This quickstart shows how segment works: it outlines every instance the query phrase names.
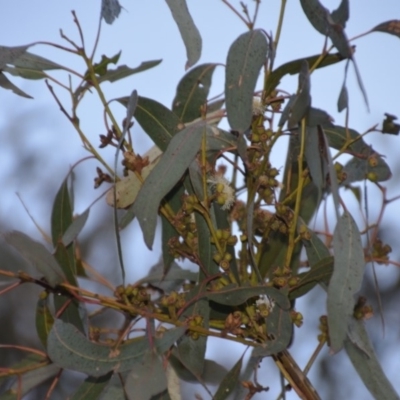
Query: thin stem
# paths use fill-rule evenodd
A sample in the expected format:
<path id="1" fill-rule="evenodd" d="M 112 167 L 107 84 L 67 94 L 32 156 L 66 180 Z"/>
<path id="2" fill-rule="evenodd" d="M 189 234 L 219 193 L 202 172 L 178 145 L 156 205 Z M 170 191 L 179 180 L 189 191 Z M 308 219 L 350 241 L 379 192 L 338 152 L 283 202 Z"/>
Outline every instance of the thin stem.
<path id="1" fill-rule="evenodd" d="M 228 2 L 230 1 L 224 0 L 221 1 L 228 6 L 245 24 L 250 29 L 248 21 L 246 21 L 244 17 Z"/>
<path id="2" fill-rule="evenodd" d="M 276 51 L 279 41 L 283 24 L 283 22 L 285 10 L 287 0 L 281 0 L 281 5 L 278 23 L 274 41 L 273 44 L 274 50 Z"/>

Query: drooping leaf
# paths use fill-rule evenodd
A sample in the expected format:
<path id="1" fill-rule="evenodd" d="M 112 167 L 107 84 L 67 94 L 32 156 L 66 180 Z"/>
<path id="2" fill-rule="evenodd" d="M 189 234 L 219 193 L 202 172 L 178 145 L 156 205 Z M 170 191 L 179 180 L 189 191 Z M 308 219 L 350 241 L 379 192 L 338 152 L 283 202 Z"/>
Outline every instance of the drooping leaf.
<path id="1" fill-rule="evenodd" d="M 33 97 L 27 94 L 14 85 L 11 81 L 9 81 L 7 77 L 1 72 L 0 73 L 0 87 L 5 88 L 3 89 L 11 90 L 16 94 L 22 97 L 32 99 Z"/>
<path id="2" fill-rule="evenodd" d="M 230 127 L 234 130 L 242 133 L 250 127 L 252 116 L 253 94 L 260 71 L 266 60 L 268 49 L 268 44 L 265 34 L 260 30 L 253 30 L 238 37 L 231 46 L 228 53 L 226 65 L 225 91 L 227 116 Z"/>
<path id="3" fill-rule="evenodd" d="M 353 336 L 357 337 L 357 341 L 350 340 L 350 335 L 344 342 L 344 347 L 354 367 L 367 388 L 375 399 L 399 400 L 400 396 L 396 392 L 392 385 L 386 376 L 378 360 L 368 336 L 363 321 L 357 321 L 353 319 L 350 328 Z"/>
<path id="4" fill-rule="evenodd" d="M 63 244 L 67 247 L 72 241 L 74 241 L 83 228 L 89 216 L 90 208 L 89 208 L 84 211 L 84 212 L 74 219 L 72 223 L 69 225 L 67 229 L 63 235 L 61 240 Z"/>
<path id="5" fill-rule="evenodd" d="M 20 57 L 24 54 L 31 45 L 25 45 L 23 46 L 10 47 L 4 46 L 0 46 L 0 71 L 5 66 L 8 64 L 13 64 Z"/>
<path id="6" fill-rule="evenodd" d="M 293 75 L 299 73 L 305 60 L 311 68 L 320 59 L 320 55 L 316 55 L 305 58 L 298 59 L 284 64 L 280 66 L 276 69 L 269 75 L 266 87 L 266 93 L 269 95 L 279 84 L 281 79 L 287 74 Z M 325 56 L 322 61 L 318 64 L 317 68 L 322 68 L 331 65 L 335 64 L 345 59 L 340 53 L 333 53 Z"/>
<path id="7" fill-rule="evenodd" d="M 342 150 L 347 143 L 347 137 L 352 143 L 347 147 L 352 153 L 361 154 L 366 150 L 370 148 L 365 142 L 360 134 L 356 131 L 352 129 L 335 125 L 329 126 L 323 125 L 324 132 L 329 142 L 329 146 L 333 148 L 338 150 Z"/>
<path id="8" fill-rule="evenodd" d="M 47 338 L 50 331 L 54 322 L 54 319 L 49 308 L 48 301 L 49 298 L 44 291 L 39 297 L 36 309 L 36 328 L 38 336 L 42 344 L 46 348 L 47 346 Z"/>
<path id="9" fill-rule="evenodd" d="M 272 287 L 259 286 L 247 287 L 241 287 L 232 284 L 216 292 L 207 292 L 206 295 L 208 299 L 220 304 L 233 306 L 237 306 L 245 303 L 248 299 L 264 295 L 268 296 L 274 300 L 282 309 L 287 310 L 290 308 L 290 304 L 286 295 L 281 292 L 277 289 Z"/>
<path id="10" fill-rule="evenodd" d="M 54 258 L 52 254 L 46 249 L 44 245 L 32 239 L 23 233 L 18 231 L 12 231 L 4 236 L 5 241 L 17 251 L 24 258 L 42 273 L 47 282 L 53 287 L 61 283 L 66 280 L 66 278 L 60 266 Z"/>
<path id="11" fill-rule="evenodd" d="M 97 400 L 109 383 L 113 373 L 111 372 L 101 377 L 93 377 L 89 376 L 78 388 L 71 397 L 68 398 L 71 400 Z"/>
<path id="12" fill-rule="evenodd" d="M 172 110 L 180 119 L 180 121 L 184 123 L 193 121 L 196 119 L 201 117 L 201 106 L 205 109 L 214 71 L 217 65 L 209 63 L 197 66 L 191 70 L 182 78 L 177 87 L 176 94 L 172 104 Z"/>
<path id="13" fill-rule="evenodd" d="M 382 23 L 374 27 L 371 31 L 372 32 L 381 32 L 390 34 L 396 36 L 400 38 L 400 20 L 391 20 Z"/>
<path id="14" fill-rule="evenodd" d="M 343 83 L 338 99 L 338 105 L 337 103 L 338 108 L 338 112 L 340 112 L 347 108 L 348 108 L 348 92 L 345 83 Z"/>
<path id="15" fill-rule="evenodd" d="M 360 233 L 354 220 L 348 212 L 345 212 L 338 221 L 334 234 L 333 242 L 334 254 L 334 268 L 332 276 L 329 283 L 327 304 L 328 316 L 329 333 L 331 345 L 331 349 L 336 352 L 342 348 L 347 334 L 348 325 L 353 312 L 355 301 L 354 297 L 361 287 L 365 267 L 364 254 Z"/>
<path id="16" fill-rule="evenodd" d="M 213 400 L 225 400 L 233 393 L 239 377 L 242 365 L 243 355 L 229 371 L 220 384 L 217 391 L 214 395 Z"/>
<path id="17" fill-rule="evenodd" d="M 164 370 L 162 361 L 157 354 L 150 350 L 144 354 L 143 360 L 139 363 L 136 363 L 130 371 L 127 377 L 125 385 L 125 389 L 129 400 L 150 400 L 154 396 L 164 391 L 167 387 L 166 371 Z"/>
<path id="18" fill-rule="evenodd" d="M 185 0 L 165 0 L 177 25 L 186 48 L 187 58 L 185 69 L 187 69 L 194 65 L 199 59 L 201 55 L 202 45 L 202 40 L 199 32 L 190 14 Z"/>
<path id="19" fill-rule="evenodd" d="M 112 24 L 119 15 L 122 7 L 120 5 L 118 0 L 102 0 L 101 15 L 101 17 L 105 20 L 107 24 Z"/>
<path id="20" fill-rule="evenodd" d="M 137 197 L 133 207 L 134 212 L 137 217 L 143 233 L 146 245 L 151 248 L 153 243 L 159 206 L 161 201 L 182 177 L 199 150 L 203 134 L 210 128 L 203 124 L 199 124 L 184 129 L 174 136 L 165 152 L 144 183 Z"/>
<path id="21" fill-rule="evenodd" d="M 161 63 L 162 60 L 154 60 L 142 62 L 139 66 L 135 68 L 131 68 L 125 65 L 122 65 L 117 68 L 113 70 L 108 70 L 103 76 L 99 77 L 98 82 L 101 83 L 106 81 L 113 82 L 127 77 L 134 74 L 147 70 L 156 66 Z"/>

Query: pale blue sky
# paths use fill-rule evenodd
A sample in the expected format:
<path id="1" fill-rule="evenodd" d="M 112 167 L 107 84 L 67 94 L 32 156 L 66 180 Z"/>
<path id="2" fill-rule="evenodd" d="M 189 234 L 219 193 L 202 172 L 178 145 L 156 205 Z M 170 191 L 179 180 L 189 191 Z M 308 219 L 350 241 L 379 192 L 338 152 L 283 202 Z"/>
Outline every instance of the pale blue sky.
<path id="1" fill-rule="evenodd" d="M 12 82 L 36 99 L 32 100 L 21 98 L 9 91 L 0 90 L 0 166 L 0 179 L 2 190 L 0 202 L 0 221 L 5 221 L 8 228 L 19 229 L 40 238 L 14 193 L 20 193 L 37 221 L 48 230 L 50 202 L 38 204 L 37 200 L 45 191 L 52 198 L 57 190 L 57 186 L 72 164 L 85 155 L 75 131 L 59 110 L 43 81 L 25 81 L 11 77 Z M 128 95 L 135 88 L 140 95 L 156 99 L 169 107 L 174 96 L 176 85 L 185 72 L 186 53 L 178 31 L 165 2 L 161 0 L 135 1 L 121 0 L 122 10 L 120 17 L 110 26 L 104 23 L 97 55 L 112 56 L 122 50 L 120 62 L 134 68 L 144 61 L 162 59 L 162 63 L 157 67 L 113 84 L 104 84 L 107 99 Z M 87 47 L 91 48 L 97 28 L 100 5 L 100 0 L 71 0 L 65 1 L 43 0 L 3 0 L 1 4 L 0 23 L 0 45 L 15 46 L 40 41 L 48 41 L 66 45 L 59 35 L 60 28 L 75 41 L 79 40 L 70 11 L 75 10 L 83 28 Z M 367 112 L 351 66 L 347 82 L 350 95 L 350 125 L 361 133 L 382 120 L 385 111 L 400 116 L 400 78 L 398 73 L 400 64 L 400 38 L 379 33 L 374 33 L 357 41 L 356 59 L 368 94 L 371 112 Z M 199 62 L 225 62 L 228 49 L 233 40 L 247 28 L 220 0 L 188 1 L 188 6 L 203 38 L 203 52 Z M 320 53 L 325 39 L 311 27 L 303 14 L 299 1 L 288 0 L 282 36 L 277 53 L 276 66 L 292 59 Z M 346 31 L 349 38 L 368 30 L 383 21 L 400 18 L 400 5 L 398 0 L 351 1 L 350 18 Z M 344 124 L 344 115 L 336 113 L 336 104 L 344 74 L 344 63 L 315 73 L 311 77 L 313 104 L 329 112 L 339 124 Z M 98 134 L 104 133 L 101 105 L 94 95 L 87 97 L 80 112 L 83 131 L 97 143 Z M 99 193 L 93 190 L 93 172 L 96 164 L 91 162 L 89 171 L 78 181 L 76 212 L 82 212 Z M 399 171 L 398 150 L 398 137 L 374 135 L 367 139 L 380 152 L 388 155 L 388 164 Z M 84 73 L 83 63 L 75 57 L 50 47 L 40 45 L 32 47 L 30 51 Z M 280 1 L 262 1 L 257 26 L 269 32 L 275 33 Z M 34 157 L 40 156 L 42 168 L 25 171 L 24 176 L 11 176 L 12 169 L 19 160 L 19 151 L 28 148 Z M 124 236 L 124 243 L 133 254 L 140 254 L 146 265 L 151 266 L 156 258 L 148 252 L 140 241 Z M 400 357 L 390 359 L 387 352 L 383 352 L 385 368 L 396 387 L 400 389 L 397 377 Z M 142 153 L 150 146 L 150 141 L 142 135 L 139 126 L 134 127 L 134 143 Z M 224 85 L 223 68 L 218 68 L 214 77 L 211 95 L 221 93 Z M 296 333 L 296 341 L 306 340 L 312 328 L 315 335 L 315 320 Z M 297 77 L 290 77 L 281 82 L 281 88 L 295 93 Z M 293 354 L 305 361 L 313 350 L 294 345 Z M 275 164 L 278 168 L 284 166 L 284 149 L 282 145 L 274 155 Z M 369 398 L 353 371 L 359 398 Z M 241 352 L 233 349 L 223 356 L 232 364 Z M 10 126 L 17 126 L 18 142 L 10 144 Z M 128 274 L 132 281 L 143 275 L 143 270 L 135 272 L 133 264 Z M 120 121 L 124 116 L 125 109 L 115 104 L 114 109 Z M 331 9 L 336 8 L 340 1 L 326 0 L 323 5 Z M 399 215 L 392 206 L 391 222 L 398 225 Z M 53 75 L 66 83 L 67 78 L 64 72 L 57 72 Z M 61 90 L 56 89 L 68 108 L 68 96 Z M 104 152 L 112 164 L 114 152 Z M 107 207 L 97 205 L 98 211 L 106 213 Z M 140 233 L 134 226 L 130 231 L 140 238 Z M 320 313 L 324 313 L 324 302 L 318 305 Z M 396 187 L 391 186 L 390 193 L 397 195 Z M 340 366 L 350 364 L 342 359 Z M 254 2 L 248 1 L 251 11 Z M 231 1 L 238 8 L 239 1 Z M 378 194 L 372 190 L 373 197 Z M 311 377 L 317 377 L 313 371 Z"/>

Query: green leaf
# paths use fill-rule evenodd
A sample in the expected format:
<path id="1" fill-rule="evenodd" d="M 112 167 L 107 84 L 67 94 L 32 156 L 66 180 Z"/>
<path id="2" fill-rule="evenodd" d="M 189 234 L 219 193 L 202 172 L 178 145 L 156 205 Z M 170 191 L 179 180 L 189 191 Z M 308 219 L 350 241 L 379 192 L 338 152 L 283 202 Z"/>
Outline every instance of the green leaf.
<path id="1" fill-rule="evenodd" d="M 316 55 L 305 58 L 298 59 L 284 64 L 280 66 L 276 69 L 269 75 L 266 87 L 266 93 L 269 95 L 279 84 L 281 79 L 287 74 L 293 75 L 299 73 L 305 60 L 311 68 L 320 59 L 320 55 Z M 346 58 L 342 57 L 339 52 L 332 54 L 327 54 L 319 64 L 318 63 L 317 69 L 321 68 L 338 63 Z"/>
<path id="2" fill-rule="evenodd" d="M 348 325 L 353 313 L 355 302 L 354 296 L 360 289 L 365 268 L 364 253 L 361 241 L 361 236 L 355 221 L 349 213 L 345 212 L 338 221 L 334 234 L 333 242 L 334 254 L 334 268 L 332 276 L 329 283 L 327 304 L 328 316 L 329 333 L 332 351 L 336 352 L 341 349 L 347 334 Z"/>
<path id="3" fill-rule="evenodd" d="M 252 114 L 253 94 L 260 71 L 266 60 L 268 49 L 268 44 L 265 34 L 260 30 L 252 30 L 238 37 L 231 46 L 228 53 L 226 66 L 225 92 L 227 117 L 231 128 L 236 131 L 243 132 L 251 126 Z"/>
<path id="4" fill-rule="evenodd" d="M 279 353 L 287 348 L 292 338 L 293 326 L 292 320 L 289 312 L 276 305 L 266 320 L 267 330 L 269 337 L 267 341 L 254 348 L 252 355 L 254 357 L 267 357 Z"/>
<path id="5" fill-rule="evenodd" d="M 89 376 L 79 387 L 69 399 L 72 400 L 97 400 L 109 383 L 113 373 L 111 372 L 101 377 L 93 377 Z"/>
<path id="6" fill-rule="evenodd" d="M 127 77 L 134 74 L 147 70 L 156 66 L 161 63 L 162 60 L 153 60 L 151 61 L 142 62 L 139 66 L 135 68 L 131 68 L 125 65 L 120 66 L 113 70 L 109 70 L 103 75 L 98 79 L 98 83 L 102 83 L 106 81 L 113 82 Z"/>
<path id="7" fill-rule="evenodd" d="M 184 336 L 183 336 L 177 345 L 177 350 L 176 354 L 183 365 L 196 377 L 201 377 L 204 371 L 204 365 L 207 340 L 208 337 L 201 335 L 197 338 L 192 338 L 189 334 Z M 202 327 L 208 330 L 209 324 L 209 304 L 206 298 L 200 298 L 201 292 L 205 288 L 201 286 L 196 286 L 186 295 L 186 302 L 196 298 L 196 301 L 185 310 L 180 317 L 180 321 L 184 321 L 193 316 L 202 316 Z"/>
<path id="8" fill-rule="evenodd" d="M 0 71 L 0 87 L 4 88 L 5 89 L 11 90 L 16 94 L 22 97 L 32 99 L 33 97 L 27 94 L 14 85 L 11 81 L 9 81 L 7 77 Z"/>
<path id="9" fill-rule="evenodd" d="M 384 22 L 374 27 L 371 31 L 372 32 L 381 32 L 390 34 L 396 36 L 400 38 L 400 20 L 391 20 Z"/>
<path id="10" fill-rule="evenodd" d="M 349 0 L 342 0 L 338 8 L 331 13 L 332 20 L 337 24 L 338 24 L 344 28 L 349 18 Z"/>
<path id="11" fill-rule="evenodd" d="M 367 388 L 375 399 L 396 400 L 400 398 L 384 373 L 371 344 L 366 330 L 363 321 L 357 321 L 353 319 L 350 328 L 353 336 L 356 337 L 357 341 L 352 342 L 349 336 L 344 342 L 345 349 L 353 365 Z M 363 351 L 357 343 L 357 342 L 362 344 Z"/>
<path id="12" fill-rule="evenodd" d="M 24 46 L 18 46 L 14 47 L 0 46 L 0 69 L 1 69 L 8 64 L 13 64 L 20 57 L 24 54 L 31 45 L 26 45 Z"/>
<path id="13" fill-rule="evenodd" d="M 140 363 L 150 347 L 148 338 L 144 336 L 133 340 L 118 347 L 118 352 L 113 347 L 98 344 L 90 341 L 72 325 L 57 319 L 54 324 L 48 338 L 47 345 L 48 354 L 51 360 L 61 367 L 88 374 L 94 377 L 100 377 L 111 371 L 118 372 L 130 371 L 136 363 Z M 164 333 L 163 337 L 152 340 L 157 346 L 165 347 L 165 344 L 168 340 L 172 344 L 182 333 L 182 328 L 177 331 L 173 329 Z"/>
<path id="14" fill-rule="evenodd" d="M 127 377 L 125 385 L 125 390 L 129 400 L 150 400 L 154 396 L 164 391 L 167 387 L 166 373 L 163 367 L 162 361 L 157 354 L 151 351 L 147 351 L 144 356 L 142 361 L 134 365 Z"/>
<path id="15" fill-rule="evenodd" d="M 180 120 L 174 113 L 163 105 L 154 100 L 139 96 L 138 103 L 135 112 L 135 117 L 142 128 L 160 149 L 161 151 L 165 151 L 171 139 L 180 129 Z M 128 97 L 116 99 L 123 105 L 127 106 L 128 102 Z"/>
<path id="16" fill-rule="evenodd" d="M 193 282 L 197 281 L 198 274 L 194 272 L 184 269 L 174 262 L 171 265 L 167 273 L 165 273 L 163 263 L 159 262 L 152 267 L 149 272 L 147 276 L 137 281 L 137 285 L 141 285 L 144 283 L 149 283 L 154 286 L 168 293 L 178 286 L 186 280 Z"/>
<path id="17" fill-rule="evenodd" d="M 224 400 L 230 396 L 233 393 L 239 377 L 242 365 L 243 355 L 229 371 L 220 384 L 217 391 L 214 395 L 213 400 Z"/>
<path id="18" fill-rule="evenodd" d="M 178 234 L 175 227 L 171 224 L 167 218 L 162 215 L 161 217 L 162 231 L 162 254 L 164 265 L 163 271 L 166 273 L 168 272 L 170 267 L 174 260 L 173 254 L 171 254 L 170 249 L 169 242 L 172 238 L 177 236 Z M 166 202 L 175 214 L 178 213 L 182 206 L 182 197 L 184 194 L 184 188 L 181 186 L 175 188 L 166 196 L 165 200 Z"/>
<path id="19" fill-rule="evenodd" d="M 293 104 L 291 110 L 291 114 L 289 120 L 289 127 L 293 127 L 297 125 L 306 114 L 307 114 L 311 104 L 311 100 L 310 89 L 311 88 L 310 81 L 309 67 L 307 62 L 303 61 L 300 71 L 299 75 L 298 84 L 298 90 Z"/>
<path id="20" fill-rule="evenodd" d="M 47 338 L 50 331 L 54 322 L 54 319 L 48 305 L 48 301 L 49 297 L 46 295 L 44 298 L 45 292 L 43 292 L 39 297 L 36 309 L 36 328 L 38 336 L 41 342 L 46 349 L 47 345 Z"/>
<path id="21" fill-rule="evenodd" d="M 202 40 L 199 32 L 190 14 L 185 0 L 165 0 L 177 25 L 186 48 L 187 58 L 185 69 L 188 69 L 198 61 L 201 55 L 202 45 Z"/>
<path id="22" fill-rule="evenodd" d="M 289 299 L 292 300 L 300 297 L 306 294 L 318 284 L 322 286 L 326 289 L 328 285 L 333 272 L 333 264 L 334 258 L 330 256 L 325 258 L 324 258 L 312 265 L 311 269 L 308 271 L 297 275 L 301 280 L 294 286 L 290 288 Z"/>
<path id="23" fill-rule="evenodd" d="M 72 223 L 69 225 L 67 229 L 63 235 L 61 240 L 64 246 L 66 246 L 66 247 L 74 241 L 83 228 L 89 216 L 90 208 L 89 208 L 84 211 L 84 212 L 74 219 Z"/>
<path id="24" fill-rule="evenodd" d="M 219 384 L 228 371 L 225 367 L 212 360 L 205 359 L 204 364 L 203 372 L 201 376 L 196 376 L 181 363 L 176 348 L 174 348 L 169 358 L 170 363 L 180 379 L 192 383 L 196 383 L 198 382 L 203 383 L 207 383 L 216 385 Z"/>
<path id="25" fill-rule="evenodd" d="M 60 266 L 49 251 L 44 246 L 44 245 L 32 239 L 23 233 L 18 231 L 13 231 L 4 235 L 4 238 L 6 242 L 16 250 L 24 258 L 42 273 L 47 282 L 53 287 L 67 280 Z"/>
<path id="26" fill-rule="evenodd" d="M 347 137 L 352 143 L 346 148 L 353 153 L 360 154 L 370 148 L 370 146 L 366 144 L 361 135 L 356 131 L 352 129 L 344 127 L 338 126 L 329 126 L 323 125 L 323 129 L 329 143 L 329 146 L 334 148 L 338 150 L 342 150 L 346 146 L 347 142 Z"/>
<path id="27" fill-rule="evenodd" d="M 391 178 L 392 174 L 390 168 L 380 155 L 372 151 L 372 149 L 367 149 L 369 150 L 360 156 L 363 158 L 354 157 L 344 166 L 343 171 L 347 175 L 346 179 L 342 183 L 342 185 L 348 185 L 353 182 L 366 179 L 370 179 L 375 182 L 385 181 Z"/>
<path id="28" fill-rule="evenodd" d="M 34 389 L 56 375 L 59 372 L 60 368 L 53 364 L 49 364 L 39 368 L 35 369 L 27 372 L 20 376 L 7 392 L 6 392 L 1 395 L 1 399 L 8 400 L 18 400 L 27 394 L 33 389 Z"/>
<path id="29" fill-rule="evenodd" d="M 197 66 L 188 72 L 181 80 L 178 85 L 175 97 L 173 101 L 172 110 L 180 119 L 180 121 L 184 123 L 189 122 L 201 117 L 201 108 L 206 105 L 209 92 L 212 80 L 212 76 L 217 65 L 209 63 Z"/>
<path id="30" fill-rule="evenodd" d="M 315 29 L 322 34 L 329 37 L 334 45 L 339 51 L 342 56 L 348 58 L 352 58 L 352 51 L 350 47 L 342 25 L 338 24 L 337 16 L 342 11 L 337 11 L 335 15 L 336 21 L 331 17 L 330 12 L 317 0 L 300 0 L 304 12 L 310 22 Z"/>
<path id="31" fill-rule="evenodd" d="M 105 20 L 107 24 L 112 24 L 116 18 L 118 18 L 119 15 L 122 8 L 120 5 L 118 0 L 102 0 L 101 15 L 101 17 Z"/>
<path id="32" fill-rule="evenodd" d="M 287 296 L 275 288 L 262 286 L 254 287 L 239 287 L 234 284 L 227 286 L 223 289 L 216 292 L 208 292 L 205 294 L 209 300 L 211 300 L 219 304 L 234 306 L 240 305 L 244 303 L 249 299 L 254 297 L 266 295 L 273 299 L 282 309 L 287 310 L 291 307 Z"/>
<path id="33" fill-rule="evenodd" d="M 143 233 L 146 245 L 151 249 L 154 239 L 155 231 L 159 206 L 161 201 L 170 191 L 181 178 L 199 150 L 203 134 L 210 128 L 202 122 L 184 129 L 174 136 L 165 152 L 158 163 L 145 181 L 137 197 L 133 207 L 133 211 L 137 217 Z"/>
<path id="34" fill-rule="evenodd" d="M 102 55 L 101 60 L 100 62 L 93 65 L 93 69 L 95 74 L 100 76 L 104 76 L 107 72 L 108 66 L 111 64 L 117 64 L 119 60 L 121 53 L 121 51 L 114 56 L 110 58 L 104 55 Z"/>

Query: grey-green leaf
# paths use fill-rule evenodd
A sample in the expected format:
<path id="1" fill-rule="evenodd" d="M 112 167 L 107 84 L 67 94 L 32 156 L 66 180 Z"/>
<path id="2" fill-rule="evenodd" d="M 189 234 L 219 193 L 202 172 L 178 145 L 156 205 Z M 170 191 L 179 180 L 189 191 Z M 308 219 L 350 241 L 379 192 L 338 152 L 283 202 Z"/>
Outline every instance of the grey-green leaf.
<path id="1" fill-rule="evenodd" d="M 207 292 L 206 295 L 208 299 L 220 304 L 233 306 L 237 306 L 243 304 L 247 300 L 253 297 L 264 295 L 271 297 L 282 309 L 287 310 L 291 307 L 287 296 L 275 288 L 262 286 L 256 287 L 239 287 L 235 285 L 229 285 L 223 289 L 216 292 Z"/>
<path id="2" fill-rule="evenodd" d="M 347 334 L 348 326 L 355 304 L 355 295 L 360 289 L 365 268 L 364 253 L 361 241 L 361 236 L 355 221 L 349 213 L 345 212 L 338 221 L 334 234 L 333 242 L 334 254 L 334 268 L 332 276 L 329 283 L 327 304 L 328 316 L 329 333 L 331 344 L 331 349 L 335 352 L 339 351 L 342 347 Z"/>
<path id="3" fill-rule="evenodd" d="M 265 34 L 260 30 L 252 30 L 238 37 L 231 46 L 228 53 L 226 67 L 225 91 L 226 103 L 226 108 L 228 121 L 232 129 L 243 133 L 251 124 L 252 114 L 253 94 L 260 71 L 266 60 L 268 49 L 268 44 Z"/>
<path id="4" fill-rule="evenodd" d="M 134 365 L 132 370 L 128 374 L 125 385 L 125 389 L 129 400 L 150 400 L 154 396 L 164 391 L 167 387 L 166 373 L 163 367 L 162 359 L 153 351 L 148 351 L 141 362 Z"/>
<path id="5" fill-rule="evenodd" d="M 175 97 L 173 101 L 172 108 L 173 112 L 180 118 L 180 121 L 184 123 L 193 121 L 196 119 L 201 117 L 201 107 L 206 105 L 207 99 L 212 81 L 212 77 L 217 64 L 208 63 L 197 66 L 188 72 L 181 80 L 178 85 Z"/>
<path id="6" fill-rule="evenodd" d="M 113 70 L 108 70 L 105 74 L 98 78 L 98 82 L 101 83 L 106 81 L 113 82 L 125 78 L 129 76 L 146 70 L 154 67 L 161 63 L 162 60 L 154 60 L 150 61 L 142 62 L 139 66 L 135 68 L 131 68 L 125 65 L 122 65 L 117 68 Z"/>
<path id="7" fill-rule="evenodd" d="M 95 378 L 90 376 L 83 382 L 69 399 L 70 400 L 95 400 L 99 399 L 99 396 L 103 393 L 109 382 L 112 376 L 112 372 L 111 372 L 103 376 Z"/>
<path id="8" fill-rule="evenodd" d="M 23 233 L 18 231 L 13 231 L 4 235 L 4 240 L 18 252 L 29 262 L 42 273 L 50 285 L 54 287 L 66 280 L 66 278 L 60 266 L 50 252 L 46 249 L 44 245 L 32 239 Z"/>
<path id="9" fill-rule="evenodd" d="M 165 0 L 177 25 L 186 48 L 187 60 L 185 68 L 187 69 L 194 65 L 199 59 L 201 55 L 202 45 L 202 40 L 199 32 L 190 14 L 185 0 Z"/>
<path id="10" fill-rule="evenodd" d="M 119 15 L 122 7 L 120 5 L 118 0 L 102 0 L 101 15 L 101 17 L 105 20 L 107 24 L 112 24 L 116 18 L 118 18 Z"/>
<path id="11" fill-rule="evenodd" d="M 242 366 L 243 356 L 242 356 L 229 371 L 222 381 L 218 388 L 218 389 L 213 398 L 213 400 L 224 400 L 228 398 L 233 392 L 238 380 Z"/>
<path id="12" fill-rule="evenodd" d="M 400 20 L 391 20 L 384 22 L 374 27 L 371 31 L 372 32 L 381 32 L 390 34 L 396 36 L 400 38 Z"/>
<path id="13" fill-rule="evenodd" d="M 363 381 L 365 385 L 375 399 L 396 400 L 400 400 L 399 396 L 386 376 L 378 360 L 370 341 L 363 321 L 352 320 L 350 327 L 352 332 L 352 336 L 356 337 L 357 341 L 350 340 L 350 335 L 344 342 L 345 349 L 354 367 Z M 360 344 L 362 345 L 362 349 L 360 348 Z"/>
<path id="14" fill-rule="evenodd" d="M 89 216 L 90 208 L 89 208 L 84 211 L 84 212 L 74 219 L 72 223 L 69 226 L 63 235 L 61 240 L 65 247 L 67 247 L 72 241 L 76 239 L 76 238 L 83 228 Z"/>
<path id="15" fill-rule="evenodd" d="M 53 362 L 62 368 L 71 369 L 75 371 L 85 373 L 94 377 L 99 377 L 104 375 L 112 370 L 122 372 L 130 370 L 134 364 L 141 361 L 145 353 L 149 347 L 147 338 L 143 337 L 131 343 L 120 346 L 117 353 L 111 346 L 106 346 L 91 342 L 77 329 L 73 325 L 56 320 L 48 337 L 47 344 L 48 355 Z"/>
<path id="16" fill-rule="evenodd" d="M 3 89 L 11 90 L 16 94 L 22 97 L 32 99 L 33 97 L 27 94 L 14 85 L 11 81 L 9 81 L 7 77 L 1 72 L 0 73 L 0 87 L 5 88 Z"/>
<path id="17" fill-rule="evenodd" d="M 25 45 L 23 46 L 10 47 L 4 46 L 0 46 L 0 69 L 1 69 L 8 64 L 12 64 L 21 56 L 22 56 L 31 45 Z"/>
<path id="18" fill-rule="evenodd" d="M 141 227 L 146 245 L 151 249 L 154 239 L 155 231 L 159 206 L 161 201 L 169 192 L 181 178 L 199 150 L 203 134 L 209 129 L 203 122 L 184 129 L 174 136 L 165 152 L 144 183 L 134 203 L 133 210 L 138 220 Z"/>

